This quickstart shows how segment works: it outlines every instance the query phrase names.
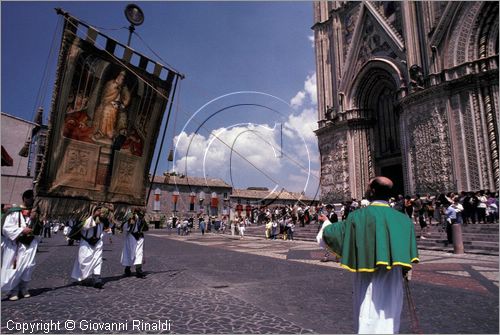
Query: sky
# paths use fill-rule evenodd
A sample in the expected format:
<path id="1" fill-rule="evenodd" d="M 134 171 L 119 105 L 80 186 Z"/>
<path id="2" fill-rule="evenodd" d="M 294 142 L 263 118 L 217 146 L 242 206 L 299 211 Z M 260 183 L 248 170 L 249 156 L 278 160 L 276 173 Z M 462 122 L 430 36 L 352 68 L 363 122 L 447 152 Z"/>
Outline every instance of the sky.
<path id="1" fill-rule="evenodd" d="M 305 193 L 311 197 L 317 197 L 319 178 L 319 155 L 317 141 L 313 130 L 317 128 L 316 85 L 312 27 L 313 21 L 312 2 L 191 2 L 137 1 L 145 16 L 144 24 L 137 27 L 131 41 L 132 48 L 156 61 L 169 65 L 185 75 L 179 87 L 156 174 L 171 171 L 192 176 L 220 178 L 238 188 L 257 186 Z M 49 115 L 55 68 L 61 33 L 61 18 L 53 9 L 59 7 L 111 37 L 126 44 L 128 36 L 128 25 L 123 10 L 129 2 L 114 1 L 109 2 L 1 1 L 1 112 L 32 120 L 36 109 L 40 106 L 45 108 L 45 122 Z M 160 144 L 159 139 L 150 172 L 153 171 Z M 174 162 L 168 162 L 167 157 L 170 149 L 174 150 Z"/>

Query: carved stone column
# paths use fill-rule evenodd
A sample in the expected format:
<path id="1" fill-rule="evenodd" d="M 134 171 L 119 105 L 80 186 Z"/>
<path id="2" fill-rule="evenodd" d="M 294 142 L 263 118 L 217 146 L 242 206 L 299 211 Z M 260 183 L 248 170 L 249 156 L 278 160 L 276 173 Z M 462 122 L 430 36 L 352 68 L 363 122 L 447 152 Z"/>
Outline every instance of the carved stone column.
<path id="1" fill-rule="evenodd" d="M 456 191 L 456 182 L 455 173 L 453 168 L 451 144 L 447 114 L 446 101 L 443 101 L 438 94 L 423 100 L 422 96 L 412 101 L 408 100 L 409 104 L 405 103 L 401 117 L 403 139 L 403 165 L 406 172 L 405 190 L 407 194 L 443 193 Z M 432 95 L 433 92 L 426 92 Z"/>

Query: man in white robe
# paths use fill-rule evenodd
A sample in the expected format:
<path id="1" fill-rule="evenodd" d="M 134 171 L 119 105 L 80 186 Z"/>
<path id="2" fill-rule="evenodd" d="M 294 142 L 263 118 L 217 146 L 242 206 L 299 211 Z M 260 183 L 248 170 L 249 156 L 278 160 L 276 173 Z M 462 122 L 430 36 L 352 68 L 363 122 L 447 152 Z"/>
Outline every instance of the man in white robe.
<path id="1" fill-rule="evenodd" d="M 38 220 L 36 210 L 31 211 L 34 201 L 34 195 L 32 190 L 28 190 L 23 193 L 23 205 L 19 208 L 13 209 L 7 213 L 2 228 L 2 238 L 3 246 L 2 251 L 1 288 L 2 292 L 9 292 L 9 300 L 14 301 L 18 300 L 20 295 L 25 298 L 31 297 L 27 288 L 31 279 L 35 264 L 35 256 L 40 239 L 40 235 L 34 235 L 41 233 L 41 226 L 36 232 L 35 225 Z"/>
<path id="2" fill-rule="evenodd" d="M 103 284 L 101 278 L 103 243 L 102 239 L 104 231 L 103 223 L 100 222 L 101 211 L 101 207 L 97 206 L 93 211 L 92 215 L 86 219 L 82 227 L 81 233 L 81 237 L 78 254 L 73 267 L 71 277 L 81 282 L 91 276 L 93 279 L 93 284 L 95 288 L 103 289 Z"/>
<path id="3" fill-rule="evenodd" d="M 124 244 L 121 257 L 121 263 L 125 268 L 124 275 L 128 277 L 131 275 L 131 266 L 135 266 L 136 272 L 136 277 L 141 278 L 145 278 L 145 274 L 142 269 L 143 258 L 144 238 L 143 230 L 147 230 L 147 224 L 143 216 L 139 212 L 135 212 L 127 221 L 122 228 L 124 235 Z"/>
<path id="4" fill-rule="evenodd" d="M 412 268 L 412 263 L 419 263 L 418 251 L 413 224 L 409 218 L 398 211 L 391 208 L 387 201 L 391 195 L 393 183 L 388 177 L 379 176 L 370 180 L 367 196 L 372 201 L 370 205 L 364 208 L 353 211 L 345 221 L 331 223 L 325 215 L 320 215 L 319 220 L 324 222 L 320 231 L 317 236 L 317 241 L 320 246 L 334 253 L 340 257 L 340 266 L 354 274 L 353 281 L 353 308 L 354 330 L 360 334 L 388 334 L 399 333 L 404 293 L 403 284 L 403 274 L 407 274 Z"/>

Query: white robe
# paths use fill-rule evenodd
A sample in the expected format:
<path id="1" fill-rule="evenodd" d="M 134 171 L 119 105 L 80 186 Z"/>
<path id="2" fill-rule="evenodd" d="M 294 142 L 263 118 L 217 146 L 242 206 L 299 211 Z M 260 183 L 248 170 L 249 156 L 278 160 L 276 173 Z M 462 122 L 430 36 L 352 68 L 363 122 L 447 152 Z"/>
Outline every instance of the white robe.
<path id="1" fill-rule="evenodd" d="M 401 315 L 404 295 L 403 288 L 403 277 L 401 267 L 397 266 L 389 270 L 381 268 L 372 273 L 354 273 L 353 288 L 354 295 L 353 300 L 353 306 L 355 327 L 359 334 L 384 334 L 399 333 Z"/>
<path id="2" fill-rule="evenodd" d="M 135 238 L 129 231 L 129 224 L 125 223 L 123 227 L 124 235 L 124 244 L 121 257 L 121 265 L 126 266 L 138 265 L 142 264 L 143 258 L 144 237 L 137 240 Z M 138 228 L 138 225 L 135 225 L 132 232 L 137 232 Z"/>
<path id="3" fill-rule="evenodd" d="M 98 228 L 95 236 L 101 239 L 92 247 L 85 239 L 81 239 L 77 258 L 75 260 L 72 272 L 71 277 L 79 281 L 81 281 L 87 278 L 91 275 L 101 275 L 103 244 L 102 238 L 103 234 L 103 223 L 97 223 Z M 91 238 L 93 235 L 96 222 L 91 216 L 85 222 L 81 232 L 83 237 Z"/>
<path id="4" fill-rule="evenodd" d="M 399 333 L 401 312 L 402 312 L 404 294 L 403 289 L 403 277 L 401 267 L 396 266 L 389 270 L 381 267 L 376 272 L 359 272 L 353 273 L 353 315 L 355 330 L 359 334 L 388 334 Z M 326 220 L 318 233 L 316 238 L 318 243 L 322 248 L 326 248 L 326 244 L 323 238 L 323 229 L 330 224 L 330 221 Z"/>
<path id="5" fill-rule="evenodd" d="M 29 225 L 30 217 L 26 218 L 19 212 L 13 212 L 6 217 L 2 233 L 3 248 L 1 274 L 1 291 L 7 292 L 17 289 L 21 281 L 28 282 L 31 280 L 32 273 L 36 264 L 35 257 L 40 237 L 35 237 L 28 247 L 22 243 L 16 241 L 16 239 L 21 233 L 23 229 Z M 14 262 L 16 266 L 14 269 Z"/>

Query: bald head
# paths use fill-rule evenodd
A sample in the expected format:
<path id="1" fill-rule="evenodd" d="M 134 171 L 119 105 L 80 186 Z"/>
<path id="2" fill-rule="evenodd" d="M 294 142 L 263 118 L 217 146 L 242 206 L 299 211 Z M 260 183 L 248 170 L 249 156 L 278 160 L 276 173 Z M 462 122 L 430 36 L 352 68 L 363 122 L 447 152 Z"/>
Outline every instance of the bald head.
<path id="1" fill-rule="evenodd" d="M 377 176 L 372 179 L 369 184 L 369 197 L 372 200 L 387 200 L 391 195 L 391 191 L 393 186 L 393 182 L 389 178 L 381 176 Z"/>

